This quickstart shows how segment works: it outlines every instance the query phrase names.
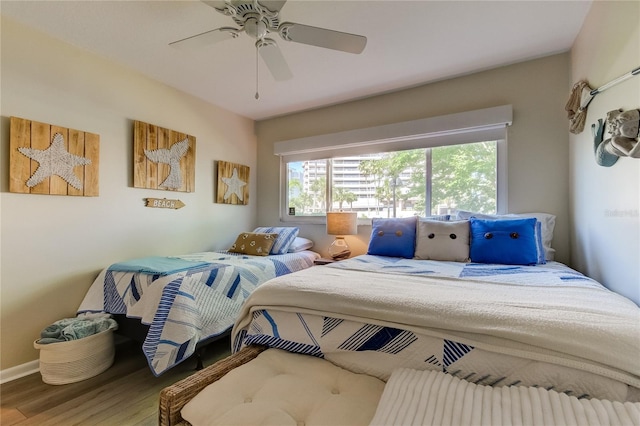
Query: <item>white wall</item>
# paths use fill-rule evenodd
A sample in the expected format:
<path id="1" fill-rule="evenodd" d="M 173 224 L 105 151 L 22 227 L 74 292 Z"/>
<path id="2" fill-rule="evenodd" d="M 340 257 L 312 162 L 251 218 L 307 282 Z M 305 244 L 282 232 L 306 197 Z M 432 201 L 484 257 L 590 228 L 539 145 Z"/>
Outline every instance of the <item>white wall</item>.
<path id="1" fill-rule="evenodd" d="M 557 215 L 553 246 L 557 250 L 556 259 L 565 263 L 569 262 L 568 165 L 568 124 L 564 110 L 569 84 L 569 52 L 422 86 L 407 90 L 258 122 L 256 128 L 260 166 L 258 173 L 258 207 L 262 223 L 273 223 L 279 221 L 279 160 L 273 153 L 273 144 L 278 141 L 448 114 L 508 104 L 513 105 L 513 124 L 508 130 L 508 211 L 514 213 L 541 211 Z M 317 241 L 316 249 L 325 254 L 332 237 L 326 235 L 324 225 L 301 225 L 301 234 Z M 346 236 L 354 254 L 366 253 L 371 230 L 370 226 L 359 226 L 359 236 Z"/>
<path id="2" fill-rule="evenodd" d="M 39 358 L 33 342 L 44 327 L 61 318 L 74 316 L 85 292 L 101 268 L 120 260 L 151 255 L 171 255 L 229 247 L 239 233 L 256 225 L 256 138 L 253 131 L 253 121 L 205 103 L 94 55 L 54 40 L 3 17 L 1 24 L 1 116 L 0 120 L 1 212 L 1 370 Z M 9 116 L 14 116 L 100 134 L 100 197 L 52 196 L 8 193 Z M 192 193 L 137 189 L 133 188 L 133 120 L 140 120 L 196 136 L 196 190 Z M 251 166 L 250 206 L 234 206 L 214 203 L 214 164 L 217 159 Z M 146 208 L 142 199 L 147 197 L 179 199 L 187 205 L 179 210 Z"/>
<path id="3" fill-rule="evenodd" d="M 589 105 L 584 132 L 570 137 L 570 161 L 571 209 L 573 219 L 571 229 L 571 261 L 576 268 L 640 304 L 640 159 L 622 158 L 610 168 L 597 165 L 594 158 L 593 143 L 590 126 L 600 118 L 605 119 L 607 112 L 619 108 L 626 110 L 640 108 L 640 76 L 636 76 L 597 95 Z M 585 78 L 594 89 L 640 66 L 640 2 L 634 1 L 601 2 L 595 1 L 571 52 L 572 72 L 572 83 Z"/>

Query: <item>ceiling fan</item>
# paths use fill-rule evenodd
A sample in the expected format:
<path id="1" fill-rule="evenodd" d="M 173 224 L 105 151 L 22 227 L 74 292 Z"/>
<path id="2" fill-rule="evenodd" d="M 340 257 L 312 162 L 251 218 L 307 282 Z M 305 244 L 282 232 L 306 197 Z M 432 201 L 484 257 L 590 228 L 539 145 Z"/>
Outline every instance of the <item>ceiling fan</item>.
<path id="1" fill-rule="evenodd" d="M 287 22 L 280 22 L 280 11 L 285 4 L 286 0 L 218 0 L 201 0 L 206 4 L 220 13 L 231 17 L 239 28 L 229 27 L 222 27 L 169 43 L 171 46 L 190 49 L 208 45 L 232 38 L 237 38 L 243 31 L 256 40 L 255 44 L 256 48 L 275 80 L 282 81 L 292 78 L 292 74 L 286 61 L 275 41 L 267 36 L 275 32 L 284 40 L 356 54 L 361 53 L 366 46 L 367 38 L 363 36 L 295 23 Z"/>

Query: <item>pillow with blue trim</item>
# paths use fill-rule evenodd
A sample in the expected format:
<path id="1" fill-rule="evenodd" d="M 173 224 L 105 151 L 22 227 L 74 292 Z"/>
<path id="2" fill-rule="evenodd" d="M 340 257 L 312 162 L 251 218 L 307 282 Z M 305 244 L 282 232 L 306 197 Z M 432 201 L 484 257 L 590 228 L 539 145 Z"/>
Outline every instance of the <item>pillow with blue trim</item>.
<path id="1" fill-rule="evenodd" d="M 367 254 L 384 256 L 410 258 L 414 258 L 416 235 L 416 230 L 417 216 L 405 218 L 372 218 L 372 231 Z"/>
<path id="2" fill-rule="evenodd" d="M 269 254 L 285 254 L 298 235 L 299 231 L 299 227 L 257 227 L 252 233 L 275 233 L 279 235 L 276 240 L 271 249 Z"/>
<path id="3" fill-rule="evenodd" d="M 473 217 L 469 219 L 471 240 L 470 247 L 470 257 L 472 262 L 479 263 L 522 265 L 534 265 L 538 263 L 538 248 L 536 238 L 536 218 L 505 220 L 496 220 L 478 219 Z"/>

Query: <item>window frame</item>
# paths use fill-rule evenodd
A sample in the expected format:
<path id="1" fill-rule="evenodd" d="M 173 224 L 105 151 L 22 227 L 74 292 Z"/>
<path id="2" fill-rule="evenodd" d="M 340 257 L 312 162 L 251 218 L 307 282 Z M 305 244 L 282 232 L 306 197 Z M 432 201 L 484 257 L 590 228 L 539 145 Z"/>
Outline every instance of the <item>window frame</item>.
<path id="1" fill-rule="evenodd" d="M 507 213 L 507 130 L 512 122 L 512 105 L 491 108 L 380 126 L 277 142 L 274 145 L 274 154 L 280 156 L 279 201 L 279 214 L 281 222 L 304 224 L 325 224 L 327 215 L 317 216 L 289 216 L 287 170 L 287 162 L 326 159 L 381 152 L 398 151 L 419 148 L 430 148 L 488 141 L 496 141 L 497 169 L 496 181 L 497 189 L 496 209 L 498 214 Z M 332 173 L 327 173 L 325 193 L 326 206 L 329 206 Z M 371 219 L 359 219 L 359 224 L 369 224 Z M 427 179 L 432 179 L 428 163 L 426 167 Z M 431 194 L 426 194 L 428 206 Z"/>

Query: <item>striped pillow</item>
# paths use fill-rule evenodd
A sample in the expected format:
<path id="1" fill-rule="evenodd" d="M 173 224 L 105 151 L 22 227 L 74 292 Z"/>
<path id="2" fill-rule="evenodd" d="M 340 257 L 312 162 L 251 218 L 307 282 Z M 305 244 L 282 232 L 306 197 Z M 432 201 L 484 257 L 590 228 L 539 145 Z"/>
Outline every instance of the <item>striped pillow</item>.
<path id="1" fill-rule="evenodd" d="M 277 233 L 278 235 L 275 242 L 271 248 L 270 254 L 285 254 L 298 235 L 299 231 L 299 227 L 259 227 L 253 230 L 254 233 Z"/>

